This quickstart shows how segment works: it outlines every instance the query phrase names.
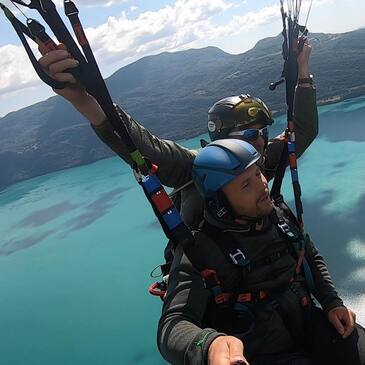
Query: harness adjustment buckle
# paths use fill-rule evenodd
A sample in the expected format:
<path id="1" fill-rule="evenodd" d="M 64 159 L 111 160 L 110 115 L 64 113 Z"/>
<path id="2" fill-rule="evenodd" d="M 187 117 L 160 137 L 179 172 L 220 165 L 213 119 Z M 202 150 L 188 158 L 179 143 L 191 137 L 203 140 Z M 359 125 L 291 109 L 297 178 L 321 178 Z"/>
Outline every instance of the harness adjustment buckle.
<path id="1" fill-rule="evenodd" d="M 278 227 L 280 228 L 282 232 L 291 238 L 294 238 L 295 236 L 295 235 L 290 228 L 290 226 L 284 221 L 282 221 L 278 223 Z"/>
<path id="2" fill-rule="evenodd" d="M 250 262 L 243 253 L 240 249 L 237 249 L 235 253 L 230 253 L 229 255 L 233 263 L 236 265 L 245 267 L 245 266 L 249 265 Z"/>
<path id="3" fill-rule="evenodd" d="M 218 211 L 217 210 L 217 214 L 216 212 L 218 218 L 222 218 L 227 212 L 227 209 L 223 207 Z"/>
<path id="4" fill-rule="evenodd" d="M 308 297 L 306 296 L 305 296 L 301 298 L 301 303 L 302 307 L 308 307 L 310 303 L 310 301 Z"/>
<path id="5" fill-rule="evenodd" d="M 214 298 L 216 304 L 222 304 L 228 302 L 230 300 L 231 296 L 229 293 L 223 293 L 216 295 Z"/>
<path id="6" fill-rule="evenodd" d="M 216 270 L 206 269 L 200 273 L 205 282 L 207 288 L 210 288 L 221 285 L 220 284 L 220 282 L 217 276 Z"/>

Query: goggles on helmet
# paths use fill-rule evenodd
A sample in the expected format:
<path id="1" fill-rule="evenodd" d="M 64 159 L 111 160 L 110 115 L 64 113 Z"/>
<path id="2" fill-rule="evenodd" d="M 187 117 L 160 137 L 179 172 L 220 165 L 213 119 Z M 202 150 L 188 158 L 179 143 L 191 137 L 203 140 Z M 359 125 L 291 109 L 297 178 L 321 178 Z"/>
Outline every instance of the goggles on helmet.
<path id="1" fill-rule="evenodd" d="M 247 141 L 252 141 L 250 142 L 256 141 L 261 135 L 265 142 L 268 138 L 268 127 L 264 127 L 260 129 L 247 129 L 236 131 L 231 132 L 229 133 L 229 137 L 240 138 L 242 138 Z"/>
<path id="2" fill-rule="evenodd" d="M 253 98 L 249 95 L 240 95 L 242 101 L 243 99 L 243 103 L 238 105 L 237 108 L 239 110 L 246 110 L 248 119 L 243 122 L 242 125 L 247 124 L 250 120 L 254 120 L 258 118 L 260 119 L 264 118 L 268 123 L 268 124 L 272 124 L 272 115 L 265 103 L 261 99 L 257 98 Z M 239 121 L 236 125 L 240 125 Z M 260 116 L 261 113 L 261 118 Z"/>

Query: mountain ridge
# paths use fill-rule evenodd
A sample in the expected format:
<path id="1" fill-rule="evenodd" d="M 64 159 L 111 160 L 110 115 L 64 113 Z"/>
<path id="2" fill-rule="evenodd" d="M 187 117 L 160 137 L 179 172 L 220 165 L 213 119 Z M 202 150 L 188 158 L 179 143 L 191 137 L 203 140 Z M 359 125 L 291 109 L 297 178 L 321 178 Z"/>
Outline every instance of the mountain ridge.
<path id="1" fill-rule="evenodd" d="M 232 55 L 214 46 L 177 52 L 163 52 L 158 55 L 144 57 L 116 71 L 106 81 L 113 99 L 117 103 L 153 133 L 163 138 L 176 139 L 190 138 L 206 131 L 206 112 L 214 102 L 228 95 L 247 93 L 261 97 L 274 112 L 281 113 L 285 111 L 285 87 L 280 87 L 276 92 L 270 92 L 267 85 L 280 78 L 283 65 L 281 53 L 282 36 L 278 35 L 258 41 L 253 48 L 243 53 Z M 0 164 L 2 171 L 0 178 L 0 190 L 16 182 L 36 176 L 70 167 L 81 165 L 111 156 L 112 152 L 97 139 L 83 117 L 79 114 L 62 97 L 54 96 L 46 100 L 8 114 L 0 120 Z M 365 28 L 350 32 L 329 34 L 323 33 L 313 34 L 309 37 L 313 48 L 311 59 L 311 69 L 314 74 L 318 95 L 318 104 L 331 103 L 365 94 L 365 73 L 363 72 L 365 61 L 365 51 L 363 46 L 365 38 Z"/>

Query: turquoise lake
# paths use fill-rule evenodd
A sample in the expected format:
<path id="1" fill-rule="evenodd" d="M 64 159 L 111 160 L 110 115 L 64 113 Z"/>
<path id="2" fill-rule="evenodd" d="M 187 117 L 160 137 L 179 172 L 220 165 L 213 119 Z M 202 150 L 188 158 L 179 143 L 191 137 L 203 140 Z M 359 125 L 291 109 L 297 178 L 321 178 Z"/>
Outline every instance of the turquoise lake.
<path id="1" fill-rule="evenodd" d="M 0 193 L 0 365 L 7 365 L 148 365 L 164 364 L 156 345 L 156 330 L 161 308 L 161 301 L 149 295 L 147 289 L 153 281 L 149 276 L 151 270 L 161 262 L 166 241 L 145 198 L 127 166 L 118 158 L 111 158 L 90 165 L 54 173 L 17 184 Z M 299 172 L 303 195 L 305 226 L 324 256 L 337 287 L 346 304 L 356 311 L 360 323 L 365 324 L 365 96 L 320 108 L 320 133 L 317 139 L 299 162 Z M 291 181 L 286 178 L 283 190 L 288 201 L 292 201 Z M 182 143 L 190 147 L 198 147 L 201 136 Z M 271 134 L 281 131 L 284 127 L 283 119 L 279 118 Z"/>

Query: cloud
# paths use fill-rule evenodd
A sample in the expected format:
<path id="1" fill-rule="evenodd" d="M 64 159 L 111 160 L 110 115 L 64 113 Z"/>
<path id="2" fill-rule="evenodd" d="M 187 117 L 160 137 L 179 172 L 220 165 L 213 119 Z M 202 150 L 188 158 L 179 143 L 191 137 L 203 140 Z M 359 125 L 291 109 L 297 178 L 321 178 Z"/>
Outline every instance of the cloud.
<path id="1" fill-rule="evenodd" d="M 23 47 L 21 46 L 7 45 L 0 48 L 0 67 L 1 71 L 0 76 L 0 95 L 9 93 L 21 89 L 33 86 L 40 83 L 37 75 L 34 70 Z"/>
<path id="2" fill-rule="evenodd" d="M 168 5 L 156 11 L 147 11 L 141 14 L 135 19 L 130 19 L 125 11 L 120 17 L 110 17 L 106 23 L 95 29 L 87 29 L 86 31 L 90 41 L 99 58 L 110 62 L 117 61 L 124 59 L 141 57 L 152 53 L 177 50 L 185 46 L 190 45 L 195 41 L 199 40 L 207 34 L 211 34 L 216 26 L 213 22 L 212 18 L 230 8 L 233 5 L 222 0 L 178 0 L 172 5 Z"/>
<path id="3" fill-rule="evenodd" d="M 248 12 L 241 15 L 237 15 L 233 16 L 229 22 L 224 25 L 218 27 L 214 27 L 214 37 L 222 38 L 228 35 L 236 35 L 243 32 L 247 32 L 254 29 L 266 24 L 270 23 L 281 18 L 280 6 L 275 2 L 275 4 L 261 8 L 257 10 Z M 322 0 L 325 1 L 333 1 L 331 0 Z M 307 13 L 304 11 L 305 15 Z"/>
<path id="4" fill-rule="evenodd" d="M 364 295 L 360 292 L 356 294 L 358 295 L 350 296 L 344 296 L 344 301 L 346 306 L 351 309 L 356 313 L 356 322 L 362 325 L 365 325 L 365 295 Z"/>
<path id="5" fill-rule="evenodd" d="M 277 4 L 246 13 L 242 15 L 230 15 L 229 10 L 235 8 L 236 4 L 227 0 L 176 0 L 175 2 L 155 11 L 146 11 L 132 17 L 127 12 L 123 12 L 119 17 L 113 16 L 108 18 L 107 22 L 95 28 L 89 28 L 85 30 L 101 68 L 111 70 L 145 56 L 166 51 L 175 51 L 212 44 L 227 37 L 251 30 L 280 18 L 280 12 Z M 0 83 L 1 93 L 5 94 L 16 89 L 22 89 L 40 82 L 31 67 L 30 62 L 26 58 L 24 51 L 19 47 L 9 45 L 0 49 L 0 66 L 3 71 L 0 77 Z M 78 5 L 90 6 L 99 5 L 99 0 L 79 0 Z M 335 0 L 317 0 L 313 6 L 321 6 Z M 111 0 L 103 3 L 106 4 L 128 2 L 128 0 Z M 303 1 L 303 9 L 308 8 L 310 1 Z M 57 0 L 60 5 L 62 0 Z"/>
<path id="6" fill-rule="evenodd" d="M 168 50 L 172 51 L 188 45 L 197 40 L 202 38 L 206 32 L 210 33 L 214 26 L 211 18 L 232 6 L 224 0 L 177 0 L 172 6 L 168 5 L 156 11 L 147 11 L 141 14 L 135 19 L 130 19 L 124 11 L 120 17 L 110 17 L 106 23 L 96 28 L 87 28 L 86 33 L 98 59 L 103 61 L 101 66 L 113 62 L 133 60 L 144 56 L 148 54 L 157 53 Z M 36 85 L 41 83 L 34 71 L 24 51 L 22 46 L 8 45 L 0 48 L 0 66 L 2 70 L 0 77 L 0 93 L 4 94 Z M 77 4 L 87 6 L 100 4 L 99 0 L 81 0 Z M 103 3 L 120 2 L 126 2 L 126 0 L 113 0 Z M 58 0 L 56 5 L 61 7 L 62 1 Z"/>
<path id="7" fill-rule="evenodd" d="M 365 242 L 355 239 L 357 240 L 353 240 L 348 244 L 347 249 L 348 253 L 355 259 L 361 260 L 365 260 Z"/>
<path id="8" fill-rule="evenodd" d="M 99 1 L 101 0 L 78 0 L 75 3 L 78 8 L 81 8 L 82 6 L 89 7 L 109 7 L 113 5 L 126 3 L 130 0 L 108 0 L 101 2 Z M 63 0 L 53 0 L 53 1 L 59 9 L 63 9 Z"/>
<path id="9" fill-rule="evenodd" d="M 150 11 L 142 13 L 135 19 L 130 19 L 125 11 L 120 17 L 110 17 L 106 23 L 95 29 L 87 29 L 86 31 L 98 59 L 108 63 L 127 63 L 147 55 L 168 51 L 176 51 L 199 46 L 203 43 L 207 45 L 218 40 L 250 30 L 280 18 L 280 9 L 277 4 L 246 13 L 241 16 L 236 15 L 232 16 L 223 24 L 218 24 L 218 21 L 225 12 L 232 8 L 235 4 L 220 0 L 178 0 L 172 5 L 168 5 L 157 11 Z"/>

